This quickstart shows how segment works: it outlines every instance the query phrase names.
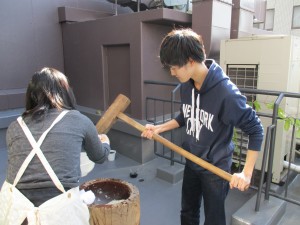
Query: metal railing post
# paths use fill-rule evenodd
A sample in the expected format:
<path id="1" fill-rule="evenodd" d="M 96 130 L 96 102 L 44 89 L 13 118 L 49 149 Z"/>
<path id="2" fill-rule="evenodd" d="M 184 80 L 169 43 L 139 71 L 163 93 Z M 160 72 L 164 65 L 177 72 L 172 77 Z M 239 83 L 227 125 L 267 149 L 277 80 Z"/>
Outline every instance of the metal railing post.
<path id="1" fill-rule="evenodd" d="M 289 177 L 291 167 L 291 163 L 292 153 L 294 143 L 295 127 L 295 122 L 293 125 L 292 138 L 290 150 L 289 161 L 289 163 L 287 175 L 287 180 Z M 287 197 L 288 181 L 285 184 L 285 197 Z"/>
<path id="2" fill-rule="evenodd" d="M 273 124 L 267 127 L 267 131 L 265 140 L 265 144 L 263 156 L 261 168 L 261 176 L 259 185 L 258 190 L 256 201 L 255 210 L 257 213 L 259 210 L 261 197 L 263 184 L 265 175 L 264 176 L 265 172 L 266 164 L 266 160 L 270 145 L 270 137 L 272 132 L 271 132 L 275 127 L 275 125 Z"/>
<path id="3" fill-rule="evenodd" d="M 172 90 L 171 99 L 171 119 L 174 119 L 175 117 L 175 108 L 174 104 L 175 100 L 175 95 L 178 89 L 180 88 L 181 84 L 179 84 Z M 171 151 L 171 161 L 170 165 L 174 165 L 174 159 L 175 155 L 174 151 Z M 174 132 L 172 129 L 171 134 L 171 140 L 174 144 L 173 136 Z"/>
<path id="4" fill-rule="evenodd" d="M 115 11 L 115 16 L 119 15 L 118 14 L 117 6 L 118 4 L 117 5 L 118 1 L 119 0 L 115 0 L 115 5 L 114 3 Z"/>
<path id="5" fill-rule="evenodd" d="M 272 131 L 270 147 L 268 163 L 268 168 L 267 179 L 266 188 L 265 199 L 268 200 L 269 200 L 269 196 L 270 188 L 272 177 L 272 171 L 273 167 L 274 153 L 275 141 L 276 133 L 276 129 L 272 130 Z M 280 93 L 274 104 L 273 114 L 272 121 L 272 125 L 275 125 L 275 128 L 277 125 L 277 117 L 278 113 L 279 105 L 284 97 L 284 93 Z"/>

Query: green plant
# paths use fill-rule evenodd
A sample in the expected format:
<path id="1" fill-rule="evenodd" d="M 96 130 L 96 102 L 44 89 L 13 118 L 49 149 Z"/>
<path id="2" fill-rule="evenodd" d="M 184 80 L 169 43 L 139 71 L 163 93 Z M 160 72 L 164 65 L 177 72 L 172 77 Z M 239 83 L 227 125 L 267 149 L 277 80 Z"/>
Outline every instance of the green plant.
<path id="1" fill-rule="evenodd" d="M 238 156 L 240 153 L 240 151 L 238 146 L 237 145 L 238 140 L 237 139 L 237 132 L 236 128 L 234 128 L 232 140 L 234 144 L 234 151 Z"/>
<path id="2" fill-rule="evenodd" d="M 248 102 L 248 104 L 258 112 L 261 110 L 261 106 L 259 102 L 256 100 L 252 102 Z"/>
<path id="3" fill-rule="evenodd" d="M 296 138 L 300 138 L 300 120 L 291 116 L 288 116 L 283 109 L 279 107 L 277 116 L 284 122 L 284 127 L 285 131 L 287 131 L 289 130 L 291 126 L 295 125 L 296 131 L 295 133 L 296 137 Z M 259 102 L 256 100 L 252 102 L 247 103 L 254 108 L 257 112 L 261 110 L 261 106 Z M 274 108 L 274 103 L 265 103 L 266 107 L 269 109 L 273 110 Z"/>
<path id="4" fill-rule="evenodd" d="M 240 150 L 238 146 L 237 133 L 236 127 L 235 129 L 234 127 L 232 140 L 234 144 L 234 152 L 238 157 L 240 154 Z M 240 165 L 239 163 L 235 162 L 233 163 L 234 169 L 237 169 Z"/>
<path id="5" fill-rule="evenodd" d="M 287 131 L 291 128 L 290 127 L 294 125 L 296 130 L 295 132 L 296 138 L 300 138 L 300 120 L 291 116 L 289 116 L 285 113 L 283 109 L 279 107 L 278 110 L 278 118 L 280 118 L 284 123 L 284 127 L 285 131 Z M 266 103 L 266 107 L 273 110 L 274 108 L 274 103 Z"/>

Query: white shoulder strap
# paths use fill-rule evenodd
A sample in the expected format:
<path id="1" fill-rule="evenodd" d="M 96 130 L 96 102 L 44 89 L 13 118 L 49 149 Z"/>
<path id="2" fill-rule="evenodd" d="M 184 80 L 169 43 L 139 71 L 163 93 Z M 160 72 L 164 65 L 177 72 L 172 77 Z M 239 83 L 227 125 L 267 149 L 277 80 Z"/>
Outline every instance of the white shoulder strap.
<path id="1" fill-rule="evenodd" d="M 35 154 L 38 156 L 49 175 L 52 180 L 58 189 L 62 191 L 63 192 L 65 192 L 64 188 L 48 162 L 40 148 L 40 147 L 48 133 L 57 122 L 59 122 L 68 111 L 66 110 L 59 114 L 59 116 L 55 119 L 51 125 L 41 136 L 37 143 L 35 140 L 26 124 L 22 118 L 23 117 L 18 117 L 17 121 L 18 121 L 20 125 L 28 139 L 30 143 L 33 148 L 32 150 L 23 163 L 20 169 L 17 174 L 13 185 L 15 186 L 19 181 L 26 169 Z"/>

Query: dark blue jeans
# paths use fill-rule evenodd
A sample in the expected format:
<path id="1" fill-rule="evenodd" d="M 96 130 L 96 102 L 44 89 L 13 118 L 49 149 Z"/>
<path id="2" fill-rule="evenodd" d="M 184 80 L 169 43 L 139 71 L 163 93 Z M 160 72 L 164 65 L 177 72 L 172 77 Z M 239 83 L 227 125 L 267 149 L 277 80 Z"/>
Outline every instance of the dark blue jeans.
<path id="1" fill-rule="evenodd" d="M 193 171 L 187 165 L 185 166 L 182 189 L 181 214 L 181 225 L 199 225 L 200 219 L 200 210 L 202 199 L 203 198 L 205 218 L 205 222 L 204 225 L 226 225 L 225 208 L 225 199 L 228 193 L 229 189 L 229 183 L 223 179 L 214 174 L 206 172 Z"/>

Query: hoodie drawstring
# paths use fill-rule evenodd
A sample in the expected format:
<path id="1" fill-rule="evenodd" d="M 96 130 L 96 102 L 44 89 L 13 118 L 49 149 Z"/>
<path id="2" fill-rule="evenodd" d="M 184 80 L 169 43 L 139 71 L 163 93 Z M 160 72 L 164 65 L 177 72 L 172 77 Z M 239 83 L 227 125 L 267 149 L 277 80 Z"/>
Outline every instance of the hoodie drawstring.
<path id="1" fill-rule="evenodd" d="M 196 107 L 195 104 L 195 90 L 193 87 L 192 92 L 192 102 L 191 119 L 191 129 L 193 132 L 194 133 L 196 129 L 196 139 L 199 140 L 200 130 L 200 123 L 199 119 L 200 109 L 200 94 L 197 94 L 196 103 Z M 195 116 L 195 111 L 196 113 L 196 119 Z"/>

